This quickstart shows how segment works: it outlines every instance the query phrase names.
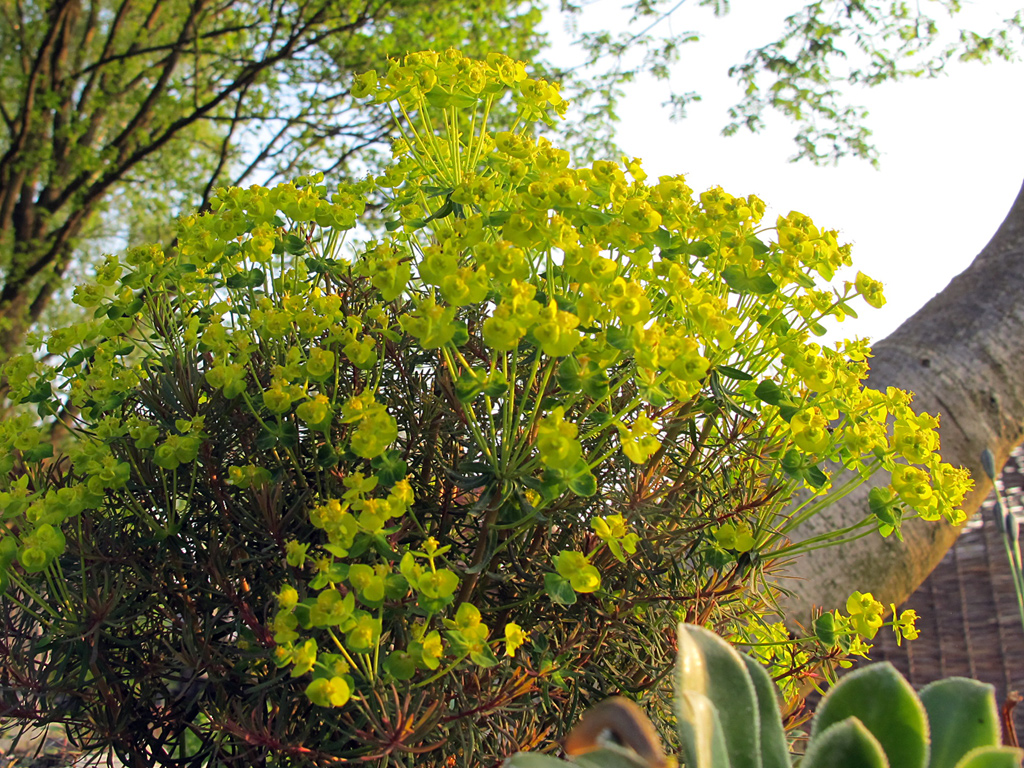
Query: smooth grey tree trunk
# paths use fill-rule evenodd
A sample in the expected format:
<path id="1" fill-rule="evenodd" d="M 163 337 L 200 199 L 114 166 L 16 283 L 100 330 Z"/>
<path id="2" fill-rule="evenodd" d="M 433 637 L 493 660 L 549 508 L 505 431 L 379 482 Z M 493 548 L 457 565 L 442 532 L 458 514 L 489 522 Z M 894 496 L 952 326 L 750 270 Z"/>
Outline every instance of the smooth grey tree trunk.
<path id="1" fill-rule="evenodd" d="M 964 510 L 970 515 L 976 512 L 992 487 L 980 468 L 980 455 L 987 446 L 995 454 L 997 467 L 1001 467 L 1013 449 L 1024 440 L 1024 184 L 1001 227 L 969 267 L 891 335 L 875 345 L 868 386 L 880 390 L 892 385 L 915 393 L 914 408 L 940 415 L 941 456 L 949 463 L 969 468 L 976 487 L 965 501 Z M 831 609 L 844 606 L 850 591 L 870 592 L 885 605 L 902 603 L 923 581 L 953 543 L 959 531 L 948 524 L 914 521 L 903 524 L 904 541 L 872 535 L 842 546 L 813 551 L 796 560 L 781 583 L 795 594 L 784 602 L 788 614 L 802 621 L 813 605 Z M 866 486 L 798 529 L 797 540 L 855 523 L 868 513 Z M 928 268 L 928 254 L 913 254 L 923 270 Z M 876 484 L 886 484 L 885 476 L 876 476 Z"/>

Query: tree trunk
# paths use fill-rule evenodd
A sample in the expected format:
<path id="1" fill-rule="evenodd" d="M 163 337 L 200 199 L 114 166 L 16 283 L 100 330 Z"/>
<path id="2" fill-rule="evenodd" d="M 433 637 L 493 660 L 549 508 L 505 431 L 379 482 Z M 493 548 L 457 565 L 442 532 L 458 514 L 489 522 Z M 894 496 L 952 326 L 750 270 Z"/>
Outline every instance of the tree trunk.
<path id="1" fill-rule="evenodd" d="M 894 385 L 915 393 L 915 408 L 940 415 L 941 456 L 947 462 L 969 468 L 976 486 L 962 507 L 969 516 L 976 512 L 992 487 L 981 468 L 980 455 L 986 447 L 992 450 L 999 468 L 1024 436 L 1024 184 L 1000 228 L 970 266 L 890 336 L 875 345 L 868 385 L 878 390 Z M 780 582 L 795 594 L 784 603 L 798 621 L 807 616 L 811 605 L 831 609 L 844 606 L 850 591 L 870 592 L 885 605 L 902 603 L 923 581 L 953 543 L 959 531 L 947 523 L 905 522 L 902 542 L 874 534 L 842 546 L 813 551 L 797 559 Z M 794 538 L 802 539 L 854 523 L 868 514 L 866 486 L 799 528 Z M 920 269 L 928 269 L 927 254 L 921 254 Z M 888 482 L 884 475 L 875 475 L 875 486 Z"/>

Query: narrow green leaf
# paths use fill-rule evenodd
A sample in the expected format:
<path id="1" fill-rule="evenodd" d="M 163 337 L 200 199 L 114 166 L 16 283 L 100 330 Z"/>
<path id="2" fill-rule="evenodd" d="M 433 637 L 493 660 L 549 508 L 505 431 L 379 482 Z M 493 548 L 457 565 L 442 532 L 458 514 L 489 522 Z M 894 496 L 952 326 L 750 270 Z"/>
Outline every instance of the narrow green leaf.
<path id="1" fill-rule="evenodd" d="M 715 369 L 723 376 L 736 380 L 743 381 L 748 381 L 754 379 L 751 375 L 738 369 L 728 366 L 722 365 L 718 365 Z"/>
<path id="2" fill-rule="evenodd" d="M 890 663 L 876 663 L 845 675 L 825 697 L 819 706 L 812 726 L 812 739 L 832 725 L 855 716 L 881 744 L 890 764 L 899 768 L 924 768 L 927 764 L 929 735 L 927 717 L 924 707 L 910 685 Z"/>
<path id="3" fill-rule="evenodd" d="M 868 729 L 856 717 L 851 717 L 833 724 L 811 740 L 805 755 L 800 764 L 800 768 L 889 768 L 890 764 L 881 745 Z"/>
<path id="4" fill-rule="evenodd" d="M 921 690 L 920 698 L 926 710 L 932 737 L 929 768 L 953 768 L 971 750 L 984 746 L 998 746 L 1000 742 L 1000 721 L 993 686 L 962 677 L 950 677 L 930 684 Z"/>

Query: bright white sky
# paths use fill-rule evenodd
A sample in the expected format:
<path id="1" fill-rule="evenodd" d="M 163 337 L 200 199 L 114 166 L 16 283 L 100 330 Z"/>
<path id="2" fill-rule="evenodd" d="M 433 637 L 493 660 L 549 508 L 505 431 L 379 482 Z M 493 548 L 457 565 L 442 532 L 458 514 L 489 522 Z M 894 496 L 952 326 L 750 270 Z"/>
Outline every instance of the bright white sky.
<path id="1" fill-rule="evenodd" d="M 726 109 L 740 99 L 739 88 L 726 74 L 730 65 L 742 62 L 746 51 L 778 38 L 786 14 L 806 4 L 792 0 L 734 0 L 730 15 L 716 20 L 709 9 L 689 0 L 663 26 L 666 31 L 700 30 L 702 42 L 686 46 L 672 74 L 678 91 L 696 90 L 704 97 L 682 122 L 672 123 L 664 106 L 670 86 L 652 79 L 632 84 L 622 109 L 618 140 L 626 153 L 642 158 L 649 176 L 683 173 L 696 193 L 716 184 L 734 194 L 756 194 L 769 204 L 767 220 L 794 209 L 810 215 L 820 227 L 839 230 L 842 241 L 853 243 L 854 267 L 885 283 L 888 302 L 880 311 L 867 307 L 842 325 L 838 336 L 884 338 L 968 265 L 1000 225 L 1024 180 L 1024 64 L 955 64 L 939 79 L 884 86 L 852 93 L 851 102 L 867 106 L 882 169 L 851 158 L 827 168 L 786 161 L 795 153 L 794 126 L 781 117 L 770 120 L 767 131 L 724 138 L 719 133 L 728 120 Z M 586 6 L 582 23 L 588 28 L 614 28 L 622 22 L 622 0 L 595 0 Z M 970 11 L 974 30 L 988 30 L 1016 10 L 1019 1 L 985 0 Z M 548 23 L 557 47 L 548 56 L 560 66 L 581 63 L 583 52 L 568 47 L 559 19 L 549 14 Z"/>

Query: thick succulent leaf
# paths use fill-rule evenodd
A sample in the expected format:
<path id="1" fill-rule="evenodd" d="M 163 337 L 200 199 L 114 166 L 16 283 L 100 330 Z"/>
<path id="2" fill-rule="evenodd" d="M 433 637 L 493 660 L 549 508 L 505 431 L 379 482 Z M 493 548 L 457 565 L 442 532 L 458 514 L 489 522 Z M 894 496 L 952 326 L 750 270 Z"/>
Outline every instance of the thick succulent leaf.
<path id="1" fill-rule="evenodd" d="M 789 752 L 780 712 L 777 687 L 763 666 L 747 655 L 741 653 L 741 657 L 745 663 L 756 693 L 759 712 L 760 728 L 760 749 L 763 768 L 790 768 Z"/>
<path id="2" fill-rule="evenodd" d="M 876 663 L 844 675 L 820 703 L 812 727 L 812 738 L 832 725 L 855 716 L 880 743 L 890 764 L 902 768 L 926 768 L 929 749 L 929 733 L 926 711 L 911 686 L 890 663 Z"/>
<path id="3" fill-rule="evenodd" d="M 964 755 L 978 747 L 1000 745 L 1000 722 L 993 686 L 963 677 L 952 677 L 929 684 L 920 691 L 920 698 L 927 712 L 932 740 L 929 768 L 954 768 Z"/>
<path id="4" fill-rule="evenodd" d="M 678 651 L 676 673 L 677 698 L 688 692 L 706 697 L 716 714 L 726 748 L 731 768 L 762 768 L 760 753 L 760 719 L 757 695 L 744 659 L 733 647 L 717 635 L 701 627 L 680 623 L 678 634 Z M 703 764 L 693 768 L 704 768 Z"/>
<path id="5" fill-rule="evenodd" d="M 856 717 L 850 717 L 825 729 L 811 739 L 804 757 L 800 764 L 800 768 L 889 768 L 890 764 L 880 743 Z"/>
<path id="6" fill-rule="evenodd" d="M 504 762 L 503 768 L 572 768 L 566 761 L 555 758 L 549 755 L 531 752 L 518 752 Z"/>
<path id="7" fill-rule="evenodd" d="M 956 768 L 1020 768 L 1024 754 L 1024 750 L 1018 748 L 998 746 L 1000 747 L 979 747 L 967 753 L 956 766 Z"/>
<path id="8" fill-rule="evenodd" d="M 688 768 L 730 768 L 730 757 L 726 744 L 721 722 L 712 701 L 702 694 L 694 691 L 684 690 L 677 693 L 675 705 L 683 764 Z"/>
<path id="9" fill-rule="evenodd" d="M 646 761 L 631 749 L 614 744 L 609 744 L 599 749 L 572 757 L 572 762 L 583 768 L 651 768 Z M 565 768 L 564 762 L 561 768 Z"/>

